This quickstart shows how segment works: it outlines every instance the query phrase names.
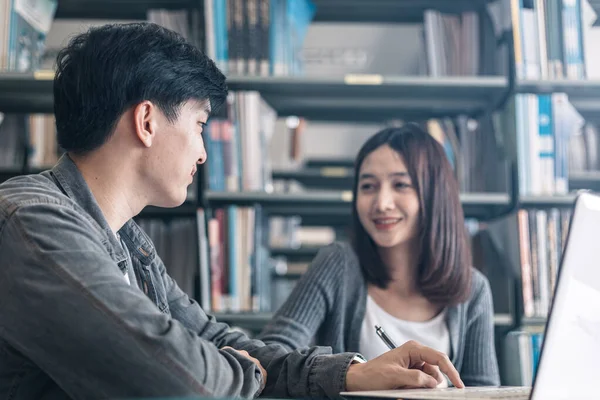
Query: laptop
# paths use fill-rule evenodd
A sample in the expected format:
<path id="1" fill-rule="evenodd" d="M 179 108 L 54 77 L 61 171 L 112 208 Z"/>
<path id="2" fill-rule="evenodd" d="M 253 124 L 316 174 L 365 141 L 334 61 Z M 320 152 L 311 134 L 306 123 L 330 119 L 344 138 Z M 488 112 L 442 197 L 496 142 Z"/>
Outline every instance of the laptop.
<path id="1" fill-rule="evenodd" d="M 418 389 L 344 392 L 340 394 L 350 400 L 355 397 L 435 400 L 458 399 L 503 399 L 558 400 L 600 398 L 600 196 L 581 191 L 576 197 L 564 251 L 557 278 L 555 293 L 547 321 L 537 370 L 532 387 L 478 387 L 434 389 Z"/>

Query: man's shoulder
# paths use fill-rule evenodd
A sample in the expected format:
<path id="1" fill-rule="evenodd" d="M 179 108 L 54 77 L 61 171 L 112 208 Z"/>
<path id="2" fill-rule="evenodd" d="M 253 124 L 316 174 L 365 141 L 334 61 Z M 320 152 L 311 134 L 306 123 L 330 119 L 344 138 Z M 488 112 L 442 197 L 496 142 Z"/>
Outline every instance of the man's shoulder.
<path id="1" fill-rule="evenodd" d="M 0 220 L 8 218 L 21 208 L 39 206 L 41 210 L 44 207 L 61 206 L 68 207 L 72 209 L 75 205 L 73 201 L 60 190 L 54 181 L 49 171 L 38 174 L 24 175 L 12 178 L 0 184 Z"/>

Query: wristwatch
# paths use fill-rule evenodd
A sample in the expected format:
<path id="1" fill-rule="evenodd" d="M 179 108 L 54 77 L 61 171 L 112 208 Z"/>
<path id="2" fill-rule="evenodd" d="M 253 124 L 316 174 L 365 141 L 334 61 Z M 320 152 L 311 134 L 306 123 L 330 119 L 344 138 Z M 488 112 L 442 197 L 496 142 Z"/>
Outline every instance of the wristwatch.
<path id="1" fill-rule="evenodd" d="M 361 363 L 365 363 L 368 361 L 360 354 L 356 354 L 352 360 L 352 364 Z"/>

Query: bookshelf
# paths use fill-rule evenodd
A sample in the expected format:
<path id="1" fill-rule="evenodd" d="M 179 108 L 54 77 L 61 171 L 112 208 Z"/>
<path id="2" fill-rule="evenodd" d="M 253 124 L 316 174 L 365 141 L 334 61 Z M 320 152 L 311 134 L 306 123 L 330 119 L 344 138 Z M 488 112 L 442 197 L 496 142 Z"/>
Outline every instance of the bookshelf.
<path id="1" fill-rule="evenodd" d="M 295 282 L 296 281 L 302 277 L 303 273 L 301 272 L 292 272 L 278 273 L 274 272 L 273 275 L 273 279 L 278 280 L 287 280 Z"/>
<path id="2" fill-rule="evenodd" d="M 299 193 L 228 192 L 219 192 L 205 191 L 205 201 L 211 206 L 220 206 L 230 204 L 246 205 L 259 204 L 265 207 L 271 215 L 300 215 L 315 214 L 324 216 L 328 214 L 335 216 L 346 216 L 349 220 L 351 213 L 350 206 L 353 194 L 349 191 L 314 191 Z M 500 211 L 509 206 L 511 201 L 509 194 L 495 193 L 464 193 L 460 195 L 465 215 L 469 218 L 484 220 L 496 217 Z"/>
<path id="3" fill-rule="evenodd" d="M 314 0 L 317 10 L 314 21 L 348 22 L 405 23 L 415 23 L 422 22 L 424 10 L 433 9 L 445 12 L 454 13 L 471 10 L 476 10 L 493 0 L 410 0 Z"/>
<path id="4" fill-rule="evenodd" d="M 326 188 L 338 190 L 351 190 L 353 182 L 353 172 L 351 167 L 309 167 L 297 169 L 275 169 L 272 174 L 274 180 L 291 180 L 296 181 L 307 188 L 324 189 Z M 569 187 L 574 190 L 587 189 L 595 191 L 600 191 L 600 171 L 576 171 L 569 174 Z"/>
<path id="5" fill-rule="evenodd" d="M 190 0 L 59 0 L 58 7 L 56 13 L 56 18 L 75 19 L 146 19 L 146 14 L 148 10 L 155 9 L 173 9 L 171 10 L 190 8 L 194 2 Z"/>
<path id="6" fill-rule="evenodd" d="M 587 189 L 595 191 L 600 191 L 600 171 L 579 171 L 577 172 L 572 172 L 569 178 L 570 186 L 574 189 Z"/>
<path id="7" fill-rule="evenodd" d="M 305 193 L 293 193 L 295 194 L 281 193 L 249 192 L 221 192 L 205 191 L 205 198 L 208 203 L 215 206 L 229 204 L 251 205 L 257 203 L 267 207 L 272 206 L 282 206 L 289 207 L 291 213 L 296 206 L 309 205 L 317 207 L 324 207 L 333 206 L 337 207 L 350 204 L 352 196 L 350 192 L 346 191 L 334 192 L 336 191 L 324 191 Z"/>
<path id="8" fill-rule="evenodd" d="M 27 73 L 5 72 L 0 72 L 0 112 L 11 113 L 27 112 L 28 113 L 53 113 L 53 75 L 48 71 L 42 71 L 37 73 Z"/>
<path id="9" fill-rule="evenodd" d="M 337 167 L 325 167 L 321 168 L 306 168 L 291 170 L 279 169 L 273 170 L 272 175 L 274 180 L 294 180 L 308 188 L 321 189 L 348 190 L 352 190 L 353 180 L 353 172 L 351 168 Z"/>
<path id="10" fill-rule="evenodd" d="M 347 75 L 338 77 L 231 77 L 228 81 L 228 85 L 231 90 L 256 90 L 277 112 L 279 116 L 297 115 L 313 121 L 378 122 L 400 118 L 412 119 L 433 118 L 441 116 L 452 116 L 460 114 L 476 114 L 490 108 L 507 91 L 508 83 L 506 77 L 443 77 L 437 78 L 417 76 L 389 76 L 365 75 Z"/>
<path id="11" fill-rule="evenodd" d="M 296 260 L 300 260 L 309 261 L 313 259 L 316 255 L 319 250 L 319 247 L 304 247 L 294 248 L 276 247 L 272 247 L 270 250 L 271 255 L 274 257 L 283 257 Z"/>
<path id="12" fill-rule="evenodd" d="M 334 159 L 326 158 L 328 159 L 316 158 L 311 158 L 306 160 L 304 164 L 306 168 L 331 168 L 329 167 L 338 168 L 353 168 L 354 164 L 354 159 L 348 159 L 340 158 Z"/>
<path id="13" fill-rule="evenodd" d="M 251 312 L 245 313 L 214 313 L 212 314 L 218 321 L 227 323 L 230 325 L 242 328 L 255 333 L 260 332 L 265 325 L 269 322 L 273 315 L 272 313 L 255 313 Z"/>
<path id="14" fill-rule="evenodd" d="M 351 192 L 345 191 L 325 191 L 305 193 L 275 193 L 253 192 L 223 192 L 205 191 L 204 199 L 208 207 L 220 207 L 230 205 L 246 205 L 261 204 L 270 216 L 300 216 L 303 225 L 314 226 L 331 226 L 344 227 L 350 224 L 351 211 L 350 207 L 351 197 Z"/>
<path id="15" fill-rule="evenodd" d="M 576 194 L 569 194 L 565 195 L 555 195 L 533 196 L 522 196 L 520 200 L 520 205 L 525 208 L 553 208 L 570 207 L 573 203 L 575 199 Z"/>
<path id="16" fill-rule="evenodd" d="M 564 79 L 530 80 L 527 79 L 517 80 L 517 86 L 516 88 L 518 93 L 549 94 L 557 92 L 563 92 L 569 95 L 570 100 L 572 98 L 596 97 L 600 96 L 600 80 L 584 79 L 586 80 Z"/>
<path id="17" fill-rule="evenodd" d="M 231 77 L 228 81 L 229 90 L 256 90 L 273 107 L 279 116 L 299 115 L 311 120 L 370 122 L 378 122 L 401 117 L 415 119 L 428 117 L 455 115 L 463 113 L 475 114 L 490 106 L 507 89 L 506 79 L 501 77 L 451 77 L 435 79 L 416 77 L 365 75 L 348 75 L 343 77 Z M 35 73 L 0 73 L 0 112 L 32 112 L 53 113 L 52 74 L 45 71 Z"/>
<path id="18" fill-rule="evenodd" d="M 510 82 L 503 76 L 449 77 L 361 75 L 346 75 L 329 77 L 263 77 L 229 76 L 228 83 L 231 90 L 256 90 L 273 107 L 279 116 L 298 115 L 311 120 L 355 122 L 379 122 L 400 118 L 415 119 L 454 116 L 460 114 L 474 115 L 493 109 L 510 88 Z M 334 192 L 303 194 L 285 194 L 206 192 L 200 202 L 210 208 L 227 205 L 263 205 L 270 215 L 279 216 L 300 215 L 303 224 L 347 226 L 350 220 L 350 199 L 348 191 L 338 190 Z M 397 23 L 422 22 L 424 11 L 430 9 L 456 13 L 468 10 L 480 10 L 490 0 L 409 0 L 367 0 L 329 1 L 317 0 L 315 21 L 391 22 Z M 52 75 L 46 73 L 28 74 L 0 73 L 0 112 L 52 112 Z M 148 10 L 154 8 L 188 8 L 197 2 L 185 1 L 136 1 L 132 0 L 103 2 L 96 0 L 66 0 L 60 2 L 56 18 L 87 18 L 144 19 Z M 510 195 L 499 193 L 467 193 L 460 196 L 467 216 L 483 220 L 489 219 L 511 210 L 514 202 Z M 189 202 L 179 207 L 171 209 L 146 208 L 141 215 L 152 218 L 195 217 L 198 203 Z M 321 179 L 313 174 L 314 179 Z"/>
<path id="19" fill-rule="evenodd" d="M 326 21 L 339 22 L 417 23 L 422 21 L 424 11 L 428 9 L 436 9 L 446 12 L 457 12 L 480 9 L 484 5 L 494 0 L 490 0 L 379 0 L 314 0 L 317 10 L 314 20 L 318 22 Z M 61 0 L 58 6 L 56 17 L 61 18 L 145 19 L 147 10 L 160 8 L 173 9 L 190 8 L 195 2 L 189 0 Z"/>
<path id="20" fill-rule="evenodd" d="M 518 93 L 550 94 L 560 92 L 567 94 L 570 102 L 586 121 L 593 122 L 600 122 L 600 80 L 593 80 L 589 79 L 581 80 L 574 80 L 566 79 L 558 80 L 554 80 L 542 80 L 538 81 L 532 80 L 527 80 L 519 81 L 518 86 Z"/>
<path id="21" fill-rule="evenodd" d="M 521 324 L 526 327 L 543 327 L 546 325 L 547 319 L 548 318 L 540 317 L 526 317 L 521 320 Z"/>

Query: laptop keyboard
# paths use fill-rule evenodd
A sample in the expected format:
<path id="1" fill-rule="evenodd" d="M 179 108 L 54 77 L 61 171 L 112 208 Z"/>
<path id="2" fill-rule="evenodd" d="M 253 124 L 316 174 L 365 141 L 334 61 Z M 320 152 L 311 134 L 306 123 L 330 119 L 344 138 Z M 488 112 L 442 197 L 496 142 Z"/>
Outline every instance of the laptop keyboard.
<path id="1" fill-rule="evenodd" d="M 433 400 L 458 399 L 480 399 L 484 400 L 491 399 L 511 399 L 515 400 L 520 399 L 527 400 L 532 388 L 526 387 L 482 388 L 472 387 L 465 389 L 458 389 L 454 388 L 434 390 L 428 393 L 421 391 L 417 393 L 411 394 L 409 390 L 404 393 L 399 393 L 403 398 L 408 400 L 417 399 Z"/>

